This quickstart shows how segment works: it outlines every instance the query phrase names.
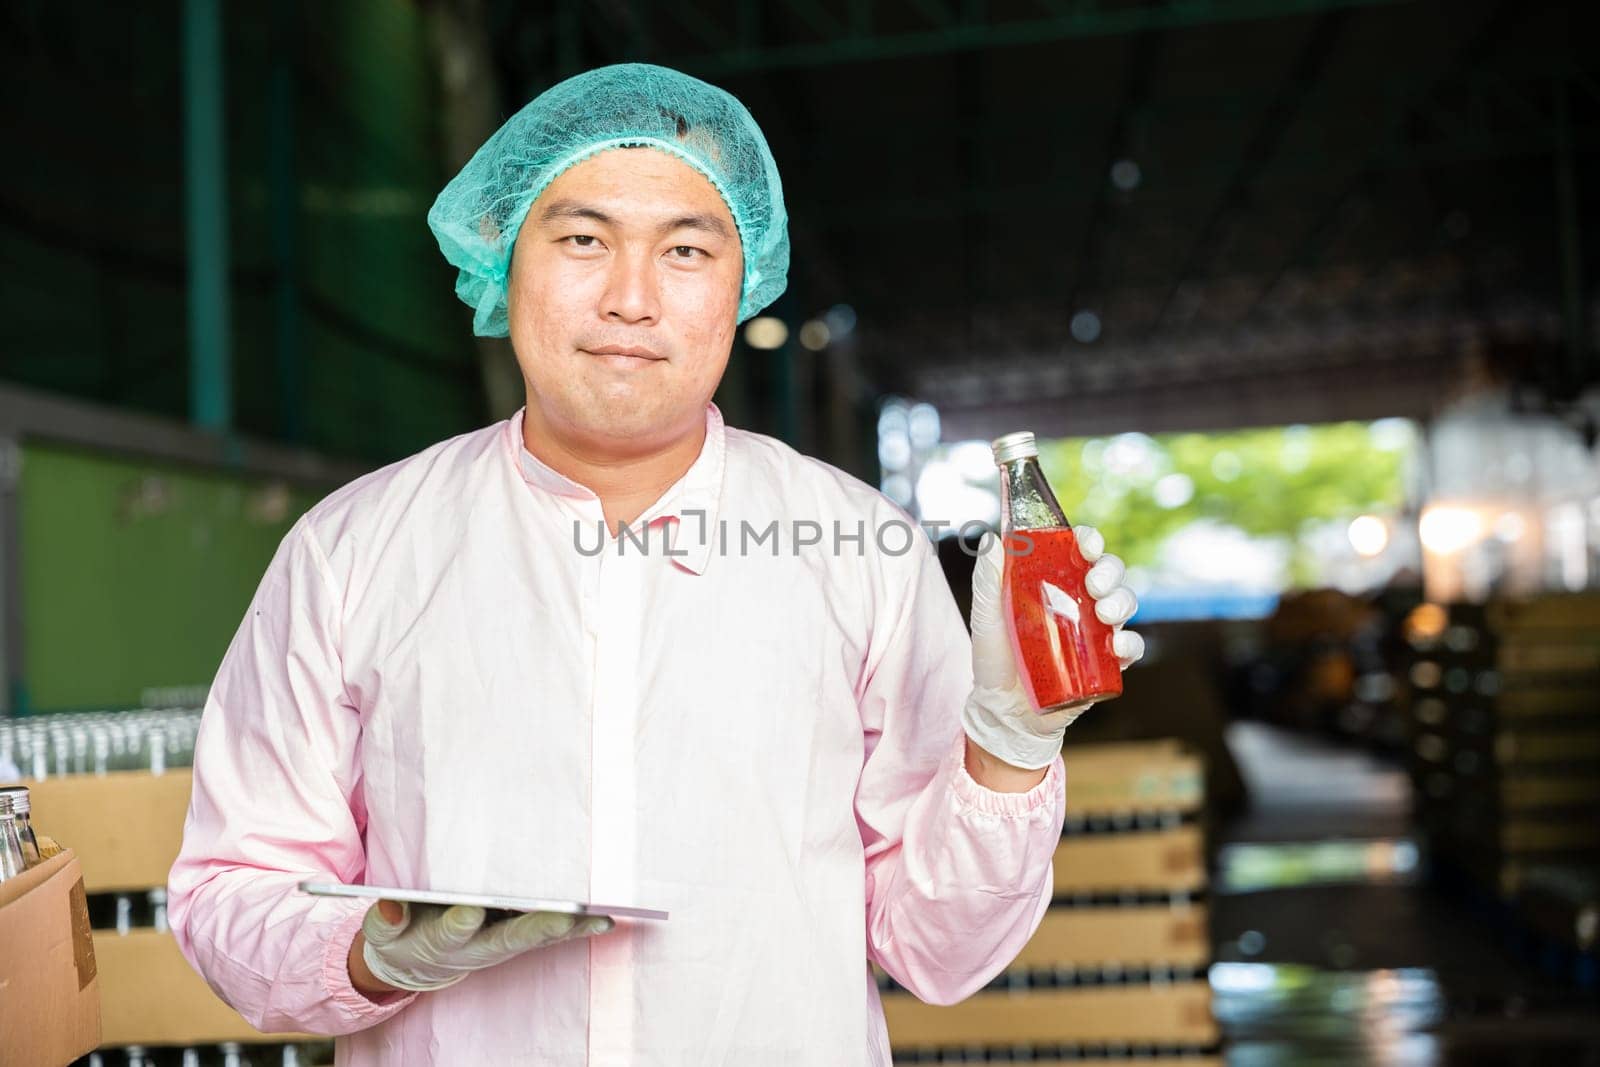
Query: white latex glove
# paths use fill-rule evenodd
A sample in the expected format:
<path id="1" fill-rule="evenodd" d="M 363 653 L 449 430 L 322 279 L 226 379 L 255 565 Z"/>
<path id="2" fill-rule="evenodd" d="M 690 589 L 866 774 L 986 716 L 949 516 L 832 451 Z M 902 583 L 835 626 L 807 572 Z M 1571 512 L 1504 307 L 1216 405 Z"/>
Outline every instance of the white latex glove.
<path id="1" fill-rule="evenodd" d="M 1034 709 L 1021 684 L 1002 609 L 1001 583 L 1005 549 L 1001 538 L 990 535 L 986 549 L 976 560 L 972 586 L 971 629 L 975 686 L 964 707 L 963 724 L 967 735 L 981 748 L 1010 765 L 1026 769 L 1046 768 L 1060 751 L 1066 728 L 1092 704 L 1042 714 Z M 1075 525 L 1076 542 L 1086 561 L 1092 564 L 1084 579 L 1087 591 L 1095 600 L 1097 618 L 1114 627 L 1113 650 L 1124 670 L 1142 656 L 1145 644 L 1138 633 L 1121 628 L 1137 609 L 1136 595 L 1122 583 L 1126 567 L 1118 557 L 1104 554 L 1104 537 L 1093 527 Z"/>
<path id="2" fill-rule="evenodd" d="M 580 917 L 556 912 L 532 912 L 486 925 L 484 908 L 401 903 L 404 913 L 398 925 L 389 923 L 375 904 L 363 919 L 363 958 L 374 977 L 396 988 L 415 991 L 437 990 L 457 983 L 473 971 L 493 966 L 526 952 L 575 938 L 612 930 L 615 921 L 602 917 Z"/>

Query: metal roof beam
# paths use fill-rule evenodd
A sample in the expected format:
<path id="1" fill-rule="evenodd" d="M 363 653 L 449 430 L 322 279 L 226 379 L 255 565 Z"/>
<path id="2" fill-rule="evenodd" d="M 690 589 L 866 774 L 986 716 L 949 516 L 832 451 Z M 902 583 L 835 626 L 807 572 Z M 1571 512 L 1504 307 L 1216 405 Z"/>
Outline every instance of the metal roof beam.
<path id="1" fill-rule="evenodd" d="M 673 65 L 705 78 L 800 67 L 814 67 L 1038 44 L 1057 40 L 1108 37 L 1158 30 L 1179 30 L 1249 21 L 1321 14 L 1349 9 L 1393 6 L 1414 0 L 1213 0 L 1206 4 L 1175 0 L 1154 0 L 1136 5 L 1087 2 L 1073 5 L 1058 16 L 1043 18 L 991 18 L 981 3 L 965 3 L 960 13 L 935 0 L 917 0 L 918 10 L 936 24 L 930 28 L 877 34 L 861 32 L 862 24 L 874 22 L 872 0 L 853 0 L 848 31 L 829 41 L 750 48 L 729 47 L 734 35 L 721 30 L 701 9 L 688 4 L 668 5 L 680 22 L 709 50 L 698 54 L 677 54 L 666 57 Z"/>
<path id="2" fill-rule="evenodd" d="M 811 0 L 783 0 L 782 6 L 790 12 L 818 36 L 832 38 L 845 35 L 847 31 L 830 12 Z"/>
<path id="3" fill-rule="evenodd" d="M 1407 120 L 1456 77 L 1479 67 L 1501 42 L 1512 24 L 1527 12 L 1528 5 L 1502 1 L 1486 16 L 1476 32 L 1438 74 L 1427 88 L 1418 91 L 1388 110 L 1386 118 L 1366 157 L 1350 173 L 1350 177 L 1293 247 L 1293 251 L 1269 278 L 1254 303 L 1241 317 L 1248 319 L 1267 301 L 1285 277 L 1294 270 L 1314 262 L 1330 247 L 1343 228 L 1342 223 L 1349 215 L 1348 208 L 1356 196 L 1380 175 L 1374 164 L 1405 150 L 1401 135 Z"/>
<path id="4" fill-rule="evenodd" d="M 1554 127 L 1539 129 L 1528 127 L 1516 133 L 1477 131 L 1468 136 L 1439 138 L 1405 144 L 1389 144 L 1368 159 L 1363 175 L 1375 180 L 1399 170 L 1549 155 L 1557 150 Z M 822 230 L 865 229 L 922 220 L 950 219 L 951 200 L 935 195 L 916 197 L 884 195 L 826 201 L 826 215 L 809 220 Z M 986 215 L 1016 212 L 1021 203 L 1067 194 L 1090 195 L 1103 176 L 1101 170 L 1085 168 L 1042 181 L 1010 183 L 981 190 L 970 198 L 970 210 Z M 1233 172 L 1231 163 L 1190 169 L 1183 183 L 1167 185 L 1156 191 L 1147 182 L 1142 194 L 1148 199 L 1195 188 L 1210 188 Z M 1332 157 L 1310 156 L 1274 166 L 1275 179 L 1308 178 L 1324 175 L 1337 160 Z M 1570 132 L 1574 146 L 1581 152 L 1600 150 L 1600 122 L 1573 126 Z M 1285 270 L 1274 270 L 1273 278 L 1279 278 Z M 1303 264 L 1295 262 L 1284 269 L 1293 269 Z"/>
<path id="5" fill-rule="evenodd" d="M 695 4 L 686 0 L 677 1 L 663 6 L 677 23 L 703 45 L 714 50 L 712 54 L 735 56 L 758 54 L 760 50 L 751 51 L 739 48 L 736 33 L 729 30 Z"/>
<path id="6" fill-rule="evenodd" d="M 1248 143 L 1227 186 L 1198 232 L 1146 333 L 1153 334 L 1159 330 L 1183 284 L 1203 272 L 1219 253 L 1225 228 L 1234 216 L 1249 205 L 1255 180 L 1272 159 L 1285 133 L 1291 126 L 1320 77 L 1344 25 L 1345 12 L 1334 12 L 1323 15 L 1309 32 L 1289 74 Z"/>
<path id="7" fill-rule="evenodd" d="M 1139 35 L 1128 43 L 1128 57 L 1122 95 L 1106 146 L 1101 174 L 1077 255 L 1073 261 L 1075 274 L 1064 305 L 1070 314 L 1075 310 L 1082 294 L 1099 282 L 1110 227 L 1109 222 L 1112 194 L 1110 171 L 1117 161 L 1129 156 L 1132 145 L 1132 129 L 1135 119 L 1147 108 L 1151 84 L 1163 35 L 1153 31 Z"/>

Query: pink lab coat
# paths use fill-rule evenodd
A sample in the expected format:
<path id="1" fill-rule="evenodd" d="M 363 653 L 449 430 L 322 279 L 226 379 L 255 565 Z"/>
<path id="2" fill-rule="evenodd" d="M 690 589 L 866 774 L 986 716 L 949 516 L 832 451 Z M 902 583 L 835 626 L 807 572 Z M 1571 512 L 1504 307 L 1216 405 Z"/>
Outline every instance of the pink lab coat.
<path id="1" fill-rule="evenodd" d="M 692 468 L 634 526 L 650 535 L 601 540 L 599 499 L 538 461 L 522 447 L 521 414 L 365 476 L 322 500 L 285 536 L 222 662 L 203 715 L 183 847 L 169 879 L 170 920 L 183 952 L 217 992 L 257 1028 L 337 1035 L 339 1065 L 888 1065 L 888 1039 L 871 959 L 921 999 L 946 1005 L 972 994 L 1004 969 L 1036 929 L 1051 896 L 1051 861 L 1065 813 L 1061 759 L 1032 792 L 1001 795 L 965 773 L 959 712 L 971 686 L 970 641 L 928 539 L 877 491 L 768 437 L 732 428 L 708 405 L 706 443 Z M 581 899 L 670 910 L 668 922 L 622 922 L 613 933 L 530 953 L 441 991 L 374 1002 L 351 988 L 345 961 L 366 905 L 298 893 L 306 877 L 396 886 Z"/>

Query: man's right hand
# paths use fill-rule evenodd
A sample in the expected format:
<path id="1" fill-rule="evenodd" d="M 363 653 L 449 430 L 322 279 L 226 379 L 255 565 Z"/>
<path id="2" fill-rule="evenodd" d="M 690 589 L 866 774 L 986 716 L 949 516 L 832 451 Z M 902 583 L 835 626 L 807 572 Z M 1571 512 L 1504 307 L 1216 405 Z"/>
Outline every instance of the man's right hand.
<path id="1" fill-rule="evenodd" d="M 577 916 L 551 912 L 532 912 L 486 926 L 484 908 L 415 904 L 381 901 L 369 909 L 349 962 L 353 985 L 369 997 L 393 990 L 430 991 L 456 984 L 473 971 L 493 966 L 530 950 L 609 931 L 615 924 L 610 918 Z M 369 972 L 374 983 L 367 982 L 362 970 Z"/>

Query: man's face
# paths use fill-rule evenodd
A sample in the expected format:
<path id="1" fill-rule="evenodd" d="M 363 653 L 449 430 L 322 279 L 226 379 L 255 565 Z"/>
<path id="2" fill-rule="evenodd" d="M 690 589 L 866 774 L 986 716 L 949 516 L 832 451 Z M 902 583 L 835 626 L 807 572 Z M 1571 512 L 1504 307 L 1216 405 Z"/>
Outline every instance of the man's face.
<path id="1" fill-rule="evenodd" d="M 508 295 L 510 336 L 529 391 L 529 416 L 577 447 L 622 454 L 662 447 L 698 429 L 728 360 L 735 329 L 743 270 L 741 246 L 732 216 L 717 191 L 703 175 L 664 151 L 644 147 L 606 150 L 564 172 L 532 204 L 515 246 Z"/>

